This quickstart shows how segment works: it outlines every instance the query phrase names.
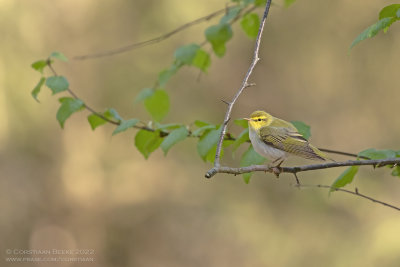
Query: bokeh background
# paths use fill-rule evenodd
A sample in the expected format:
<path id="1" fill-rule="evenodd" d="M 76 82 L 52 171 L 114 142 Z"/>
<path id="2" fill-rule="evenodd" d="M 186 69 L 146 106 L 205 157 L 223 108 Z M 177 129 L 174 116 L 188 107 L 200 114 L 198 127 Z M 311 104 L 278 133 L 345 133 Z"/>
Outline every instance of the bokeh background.
<path id="1" fill-rule="evenodd" d="M 400 216 L 396 211 L 353 196 L 337 192 L 329 196 L 325 189 L 295 189 L 293 176 L 283 174 L 278 180 L 272 174 L 256 173 L 247 186 L 239 176 L 221 174 L 208 181 L 203 174 L 212 166 L 202 161 L 196 152 L 196 140 L 190 139 L 173 147 L 166 158 L 159 149 L 146 161 L 133 145 L 134 129 L 111 138 L 114 127 L 107 125 L 92 131 L 86 120 L 87 111 L 72 115 L 62 131 L 55 117 L 59 103 L 46 87 L 39 95 L 40 105 L 29 94 L 40 77 L 30 66 L 33 61 L 47 57 L 53 51 L 61 51 L 69 57 L 105 50 L 155 37 L 225 6 L 227 1 L 163 0 L 110 1 L 44 0 L 0 0 L 0 177 L 0 232 L 1 266 L 378 266 L 400 266 Z M 264 109 L 285 120 L 301 120 L 312 126 L 312 141 L 316 146 L 356 153 L 369 147 L 400 149 L 398 68 L 400 37 L 399 25 L 394 24 L 388 33 L 361 43 L 348 54 L 348 49 L 354 38 L 368 26 L 377 21 L 378 11 L 392 1 L 338 1 L 299 0 L 287 10 L 278 2 L 271 8 L 260 53 L 261 59 L 251 79 L 257 86 L 247 89 L 234 107 L 233 118 L 243 118 L 256 109 Z M 181 45 L 204 40 L 203 30 L 215 20 L 191 28 L 161 43 L 112 57 L 55 64 L 56 70 L 68 78 L 72 88 L 85 101 L 99 111 L 113 106 L 125 118 L 151 119 L 141 104 L 133 104 L 139 90 L 153 85 L 159 71 L 170 65 L 174 50 Z M 166 87 L 171 97 L 172 108 L 164 123 L 180 122 L 190 124 L 196 119 L 221 123 L 226 107 L 219 99 L 231 99 L 239 86 L 251 60 L 253 44 L 235 24 L 233 39 L 228 43 L 226 56 L 221 60 L 213 56 L 209 73 L 198 78 L 198 70 L 184 68 Z M 375 170 L 364 167 L 349 188 L 400 206 L 400 181 L 385 168 Z M 93 263 L 52 262 L 23 263 L 7 262 L 7 249 L 27 250 L 40 249 L 89 249 L 95 252 Z M 331 184 L 343 169 L 331 169 L 299 174 L 303 183 Z M 223 160 L 226 165 L 237 166 L 243 146 L 233 159 L 228 152 Z M 229 130 L 237 134 L 241 129 L 231 124 Z M 289 165 L 310 163 L 300 160 L 288 162 Z M 336 160 L 347 159 L 333 155 Z"/>

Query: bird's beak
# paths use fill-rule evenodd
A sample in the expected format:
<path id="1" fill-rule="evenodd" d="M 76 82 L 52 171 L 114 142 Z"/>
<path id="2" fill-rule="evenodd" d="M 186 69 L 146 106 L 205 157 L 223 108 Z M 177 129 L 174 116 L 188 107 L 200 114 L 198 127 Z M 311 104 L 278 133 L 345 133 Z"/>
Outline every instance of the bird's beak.
<path id="1" fill-rule="evenodd" d="M 250 121 L 252 119 L 248 118 L 242 118 L 245 120 Z"/>

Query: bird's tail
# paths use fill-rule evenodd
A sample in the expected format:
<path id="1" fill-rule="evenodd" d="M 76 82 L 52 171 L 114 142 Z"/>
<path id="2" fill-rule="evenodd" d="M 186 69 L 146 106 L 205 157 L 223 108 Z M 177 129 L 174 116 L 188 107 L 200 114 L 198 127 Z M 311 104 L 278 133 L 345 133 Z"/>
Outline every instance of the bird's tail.
<path id="1" fill-rule="evenodd" d="M 336 161 L 329 157 L 324 153 L 317 148 L 311 145 L 310 144 L 311 149 L 312 149 L 316 156 L 315 159 L 320 160 L 329 160 L 335 162 L 336 162 Z"/>

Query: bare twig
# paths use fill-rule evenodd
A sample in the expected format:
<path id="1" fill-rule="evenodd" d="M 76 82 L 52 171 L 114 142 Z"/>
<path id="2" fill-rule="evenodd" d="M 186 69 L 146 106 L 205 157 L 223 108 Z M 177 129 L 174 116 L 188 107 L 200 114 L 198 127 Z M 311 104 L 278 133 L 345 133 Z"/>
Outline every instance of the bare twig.
<path id="1" fill-rule="evenodd" d="M 228 123 L 230 119 L 230 115 L 232 111 L 233 106 L 244 89 L 249 86 L 248 82 L 249 78 L 253 71 L 256 65 L 259 60 L 259 51 L 261 40 L 262 35 L 264 28 L 265 22 L 268 15 L 270 6 L 271 4 L 271 0 L 268 0 L 266 4 L 264 13 L 259 29 L 255 45 L 254 53 L 252 62 L 247 72 L 240 88 L 228 106 L 226 113 L 221 131 L 219 140 L 217 146 L 216 154 L 214 164 L 214 168 L 220 168 L 220 157 L 222 145 L 226 132 Z"/>
<path id="2" fill-rule="evenodd" d="M 315 185 L 309 185 L 297 184 L 294 186 L 301 188 L 307 188 L 305 187 L 312 188 L 324 188 L 331 189 L 335 191 L 345 192 L 346 193 L 361 197 L 367 199 L 371 201 L 385 206 L 396 210 L 400 211 L 400 207 L 395 206 L 385 202 L 375 199 L 364 194 L 361 194 L 357 188 L 353 191 L 341 188 L 338 188 L 327 185 L 323 185 L 319 184 Z"/>
<path id="3" fill-rule="evenodd" d="M 221 101 L 227 105 L 231 104 L 227 101 L 222 99 L 221 99 Z"/>
<path id="4" fill-rule="evenodd" d="M 400 158 L 387 158 L 389 159 L 371 160 L 350 161 L 338 162 L 332 162 L 320 164 L 307 165 L 292 167 L 280 167 L 279 169 L 280 173 L 299 173 L 299 172 L 315 170 L 331 168 L 339 167 L 352 166 L 360 166 L 364 165 L 377 166 L 385 166 L 389 165 L 400 164 Z M 272 168 L 268 166 L 264 165 L 252 165 L 252 166 L 236 168 L 229 167 L 223 166 L 215 167 L 211 169 L 206 173 L 205 177 L 210 178 L 218 173 L 239 174 L 247 173 L 257 171 L 270 172 L 276 173 L 276 168 Z"/>
<path id="5" fill-rule="evenodd" d="M 113 49 L 92 54 L 77 56 L 73 57 L 74 60 L 83 60 L 110 56 L 118 54 L 123 53 L 142 47 L 160 42 L 190 27 L 200 23 L 204 21 L 208 21 L 217 16 L 228 11 L 228 10 L 237 6 L 236 4 L 232 6 L 228 6 L 225 8 L 216 11 L 205 16 L 192 21 L 180 26 L 177 28 L 169 32 L 155 38 L 148 40 L 142 42 L 134 43 L 128 45 Z"/>

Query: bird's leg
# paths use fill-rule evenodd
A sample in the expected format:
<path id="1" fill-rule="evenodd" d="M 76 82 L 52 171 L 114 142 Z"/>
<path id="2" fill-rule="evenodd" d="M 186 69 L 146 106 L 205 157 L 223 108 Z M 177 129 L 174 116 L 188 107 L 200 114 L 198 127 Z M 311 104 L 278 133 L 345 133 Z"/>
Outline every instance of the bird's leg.
<path id="1" fill-rule="evenodd" d="M 275 160 L 271 163 L 273 163 L 280 162 L 274 167 L 281 167 L 279 166 L 283 163 L 284 159 L 285 158 L 279 158 Z"/>

